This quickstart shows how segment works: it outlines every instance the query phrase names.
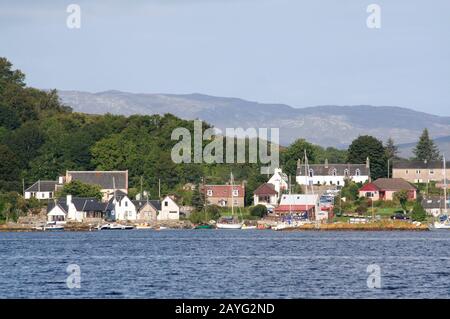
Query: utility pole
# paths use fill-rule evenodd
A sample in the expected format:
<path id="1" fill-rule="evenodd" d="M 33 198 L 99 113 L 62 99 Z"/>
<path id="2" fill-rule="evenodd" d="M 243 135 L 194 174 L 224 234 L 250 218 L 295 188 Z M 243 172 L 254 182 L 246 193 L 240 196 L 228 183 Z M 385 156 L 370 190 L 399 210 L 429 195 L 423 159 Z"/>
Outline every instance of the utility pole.
<path id="1" fill-rule="evenodd" d="M 159 177 L 158 182 L 158 190 L 159 198 L 161 198 L 161 180 Z"/>
<path id="2" fill-rule="evenodd" d="M 140 198 L 142 201 L 143 195 L 143 177 L 141 174 L 140 179 Z"/>

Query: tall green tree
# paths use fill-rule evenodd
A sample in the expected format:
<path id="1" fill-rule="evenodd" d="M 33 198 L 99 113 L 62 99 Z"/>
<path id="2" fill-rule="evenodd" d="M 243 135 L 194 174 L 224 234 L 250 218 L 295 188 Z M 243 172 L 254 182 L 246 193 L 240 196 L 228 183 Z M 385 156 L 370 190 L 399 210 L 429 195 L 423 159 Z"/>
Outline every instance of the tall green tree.
<path id="1" fill-rule="evenodd" d="M 381 141 L 371 136 L 366 135 L 364 136 L 360 136 L 353 141 L 349 147 L 348 152 L 347 162 L 350 163 L 359 164 L 366 163 L 366 159 L 369 158 L 370 162 L 370 168 L 371 178 L 374 179 L 387 176 L 387 160 L 385 150 Z"/>
<path id="2" fill-rule="evenodd" d="M 205 197 L 203 192 L 201 189 L 201 185 L 199 184 L 197 184 L 193 192 L 192 199 L 192 205 L 195 209 L 196 211 L 200 212 L 204 207 L 205 201 Z"/>
<path id="3" fill-rule="evenodd" d="M 417 144 L 412 153 L 415 155 L 415 160 L 422 161 L 427 161 L 440 160 L 441 156 L 438 148 L 430 137 L 429 134 L 428 129 L 424 129 L 422 135 L 421 135 Z"/>

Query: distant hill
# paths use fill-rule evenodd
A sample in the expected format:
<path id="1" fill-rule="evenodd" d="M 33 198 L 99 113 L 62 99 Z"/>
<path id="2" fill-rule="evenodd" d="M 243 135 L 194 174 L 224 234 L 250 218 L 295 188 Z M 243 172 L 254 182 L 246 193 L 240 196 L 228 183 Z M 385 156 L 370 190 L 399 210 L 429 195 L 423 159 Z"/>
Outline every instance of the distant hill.
<path id="1" fill-rule="evenodd" d="M 331 105 L 300 108 L 296 108 L 283 104 L 272 104 L 253 102 L 235 98 L 217 97 L 199 94 L 176 95 L 172 94 L 141 94 L 116 91 L 109 91 L 94 93 L 75 91 L 58 91 L 63 102 L 79 112 L 98 114 L 110 113 L 127 115 L 136 114 L 159 114 L 170 113 L 185 119 L 202 119 L 221 129 L 228 127 L 240 127 L 244 128 L 255 127 L 280 127 L 280 143 L 286 145 L 301 137 L 320 145 L 325 146 L 346 147 L 357 135 L 369 134 L 384 140 L 392 136 L 397 143 L 408 143 L 415 142 L 424 128 L 428 128 L 432 136 L 437 137 L 450 136 L 450 117 L 443 117 L 415 111 L 406 108 L 386 106 L 370 106 L 366 105 L 352 106 L 335 106 Z"/>
<path id="2" fill-rule="evenodd" d="M 434 139 L 434 141 L 439 148 L 442 154 L 443 154 L 447 157 L 446 158 L 450 159 L 450 136 L 444 136 L 446 137 L 441 137 Z M 397 145 L 399 146 L 399 156 L 407 158 L 409 158 L 413 156 L 413 150 L 416 145 L 415 141 L 414 143 L 409 143 Z"/>

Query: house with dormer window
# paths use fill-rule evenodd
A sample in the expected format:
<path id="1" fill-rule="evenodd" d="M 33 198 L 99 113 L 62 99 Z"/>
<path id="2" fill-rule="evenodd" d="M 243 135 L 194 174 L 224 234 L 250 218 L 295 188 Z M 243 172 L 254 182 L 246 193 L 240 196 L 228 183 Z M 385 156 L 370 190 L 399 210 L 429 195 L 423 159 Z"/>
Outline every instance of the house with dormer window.
<path id="1" fill-rule="evenodd" d="M 298 161 L 296 177 L 296 182 L 301 185 L 325 185 L 344 186 L 346 180 L 351 180 L 358 183 L 364 183 L 370 180 L 370 162 L 368 158 L 365 164 L 329 164 L 327 159 L 324 164 L 305 164 Z"/>

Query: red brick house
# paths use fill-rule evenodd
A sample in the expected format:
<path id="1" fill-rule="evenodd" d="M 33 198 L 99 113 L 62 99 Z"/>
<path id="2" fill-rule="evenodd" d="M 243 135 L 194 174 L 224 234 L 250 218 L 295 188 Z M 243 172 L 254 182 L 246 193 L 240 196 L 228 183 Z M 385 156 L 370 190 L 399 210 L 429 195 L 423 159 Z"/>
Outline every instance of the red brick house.
<path id="1" fill-rule="evenodd" d="M 244 207 L 245 199 L 245 187 L 242 183 L 242 185 L 204 185 L 203 190 L 207 203 L 217 205 L 223 207 L 231 207 L 233 202 L 233 207 Z"/>
<path id="2" fill-rule="evenodd" d="M 359 189 L 359 197 L 366 197 L 374 201 L 383 200 L 394 200 L 394 193 L 404 190 L 408 192 L 409 200 L 413 200 L 417 198 L 417 188 L 405 180 L 401 178 L 379 178 L 373 182 L 365 185 Z"/>

